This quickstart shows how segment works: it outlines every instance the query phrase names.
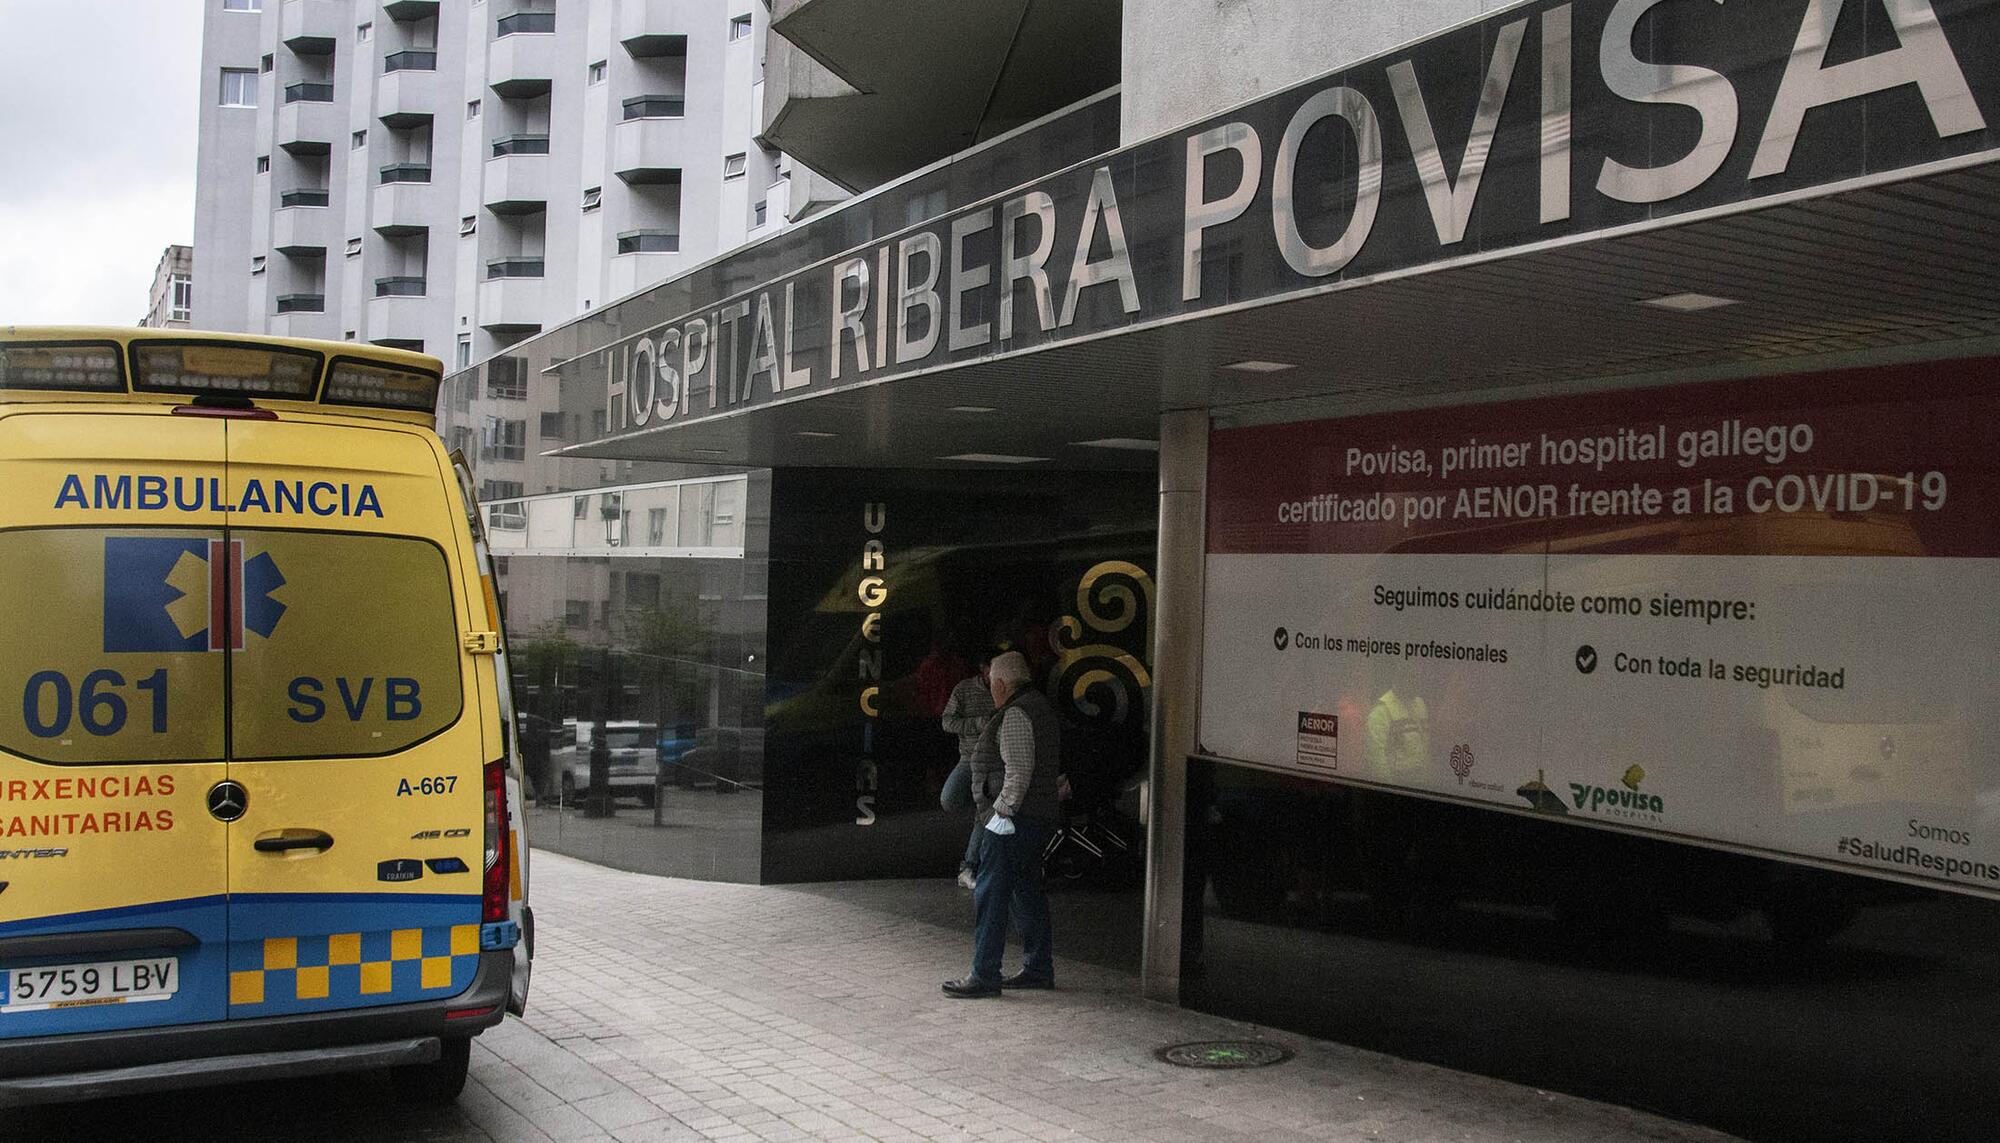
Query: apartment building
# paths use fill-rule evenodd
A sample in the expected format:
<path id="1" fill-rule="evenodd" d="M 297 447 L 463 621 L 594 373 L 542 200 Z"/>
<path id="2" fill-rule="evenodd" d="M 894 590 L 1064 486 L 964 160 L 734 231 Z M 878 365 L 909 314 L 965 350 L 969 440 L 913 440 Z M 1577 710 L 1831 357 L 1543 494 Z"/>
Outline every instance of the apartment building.
<path id="1" fill-rule="evenodd" d="M 192 281 L 193 252 L 191 247 L 183 244 L 170 244 L 163 250 L 149 288 L 147 313 L 137 324 L 151 328 L 189 328 L 191 324 L 193 286 Z"/>
<path id="2" fill-rule="evenodd" d="M 646 287 L 775 228 L 787 216 L 787 163 L 758 142 L 766 10 L 760 0 L 205 0 L 196 242 L 203 264 L 191 305 L 194 326 L 387 344 L 430 352 L 457 366 L 485 358 L 538 330 Z"/>

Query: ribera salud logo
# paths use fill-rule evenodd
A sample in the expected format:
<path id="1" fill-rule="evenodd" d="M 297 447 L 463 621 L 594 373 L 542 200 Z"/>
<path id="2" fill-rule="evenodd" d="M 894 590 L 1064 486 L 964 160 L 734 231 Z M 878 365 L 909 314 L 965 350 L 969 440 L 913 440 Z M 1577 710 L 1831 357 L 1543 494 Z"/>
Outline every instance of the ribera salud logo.
<path id="1" fill-rule="evenodd" d="M 1666 812 L 1665 801 L 1660 795 L 1643 792 L 1640 787 L 1647 775 L 1643 767 L 1635 764 L 1628 767 L 1619 779 L 1619 788 L 1569 782 L 1571 799 L 1576 809 L 1619 818 L 1661 820 Z"/>

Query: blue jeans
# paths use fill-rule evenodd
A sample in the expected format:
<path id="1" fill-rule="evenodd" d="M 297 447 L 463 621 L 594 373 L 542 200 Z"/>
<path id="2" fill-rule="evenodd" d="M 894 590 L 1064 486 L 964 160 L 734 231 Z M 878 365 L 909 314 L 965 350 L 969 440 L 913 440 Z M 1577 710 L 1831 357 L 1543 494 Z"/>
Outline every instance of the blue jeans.
<path id="1" fill-rule="evenodd" d="M 961 811 L 973 805 L 969 764 L 961 761 L 949 775 L 941 790 L 940 797 L 941 808 L 947 811 Z M 974 822 L 961 863 L 961 869 L 977 869 L 980 850 L 980 838 L 986 832 L 975 813 Z"/>
<path id="2" fill-rule="evenodd" d="M 975 946 L 971 977 L 977 982 L 997 984 L 1001 978 L 1003 957 L 1010 920 L 1021 934 L 1023 945 L 1023 973 L 1034 978 L 1053 979 L 1052 936 L 1049 905 L 1041 880 L 1041 857 L 1050 835 L 1050 824 L 1032 818 L 1015 816 L 1016 833 L 1004 837 L 981 829 L 975 891 Z"/>

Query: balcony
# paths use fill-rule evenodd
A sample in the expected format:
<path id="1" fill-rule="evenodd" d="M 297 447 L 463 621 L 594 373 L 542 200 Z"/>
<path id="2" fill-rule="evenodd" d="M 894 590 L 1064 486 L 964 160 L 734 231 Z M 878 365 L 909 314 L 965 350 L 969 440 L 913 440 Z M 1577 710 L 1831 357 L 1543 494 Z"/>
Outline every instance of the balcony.
<path id="1" fill-rule="evenodd" d="M 659 229 L 641 229 L 619 233 L 617 237 L 617 254 L 654 253 L 676 253 L 680 250 L 678 231 Z"/>
<path id="2" fill-rule="evenodd" d="M 541 257 L 518 256 L 488 261 L 486 268 L 487 280 L 525 278 L 539 279 L 544 276 L 545 262 Z"/>
<path id="3" fill-rule="evenodd" d="M 294 189 L 281 192 L 279 196 L 279 208 L 308 207 L 326 207 L 329 202 L 329 191 L 323 188 L 317 189 Z"/>
<path id="4" fill-rule="evenodd" d="M 300 82 L 289 85 L 283 89 L 283 104 L 290 105 L 302 103 L 315 104 L 329 104 L 333 102 L 335 89 L 333 83 L 307 82 Z"/>
<path id="5" fill-rule="evenodd" d="M 677 253 L 645 251 L 626 253 L 621 235 L 620 252 L 610 260 L 609 285 L 612 296 L 623 296 L 662 282 L 674 276 L 686 267 L 683 256 Z"/>
<path id="6" fill-rule="evenodd" d="M 479 283 L 477 323 L 489 332 L 508 335 L 540 329 L 544 314 L 544 281 L 539 278 L 497 277 Z"/>
<path id="7" fill-rule="evenodd" d="M 500 158 L 512 155 L 545 155 L 550 153 L 550 137 L 546 135 L 513 135 L 494 140 L 492 147 L 493 158 Z"/>
<path id="8" fill-rule="evenodd" d="M 498 18 L 496 22 L 496 37 L 506 37 L 522 34 L 550 34 L 556 31 L 556 14 L 552 11 L 518 11 L 509 15 Z"/>
<path id="9" fill-rule="evenodd" d="M 549 197 L 551 158 L 544 154 L 511 154 L 507 156 L 486 160 L 484 174 L 483 203 L 488 210 L 497 215 L 527 214 L 546 209 Z"/>
<path id="10" fill-rule="evenodd" d="M 437 55 L 435 51 L 405 50 L 383 56 L 383 70 L 385 74 L 407 71 L 426 72 L 435 72 L 437 64 Z"/>
<path id="11" fill-rule="evenodd" d="M 342 109 L 332 103 L 314 102 L 294 102 L 281 105 L 276 114 L 277 145 L 293 156 L 328 155 L 333 139 L 345 137 L 346 127 Z"/>
<path id="12" fill-rule="evenodd" d="M 613 169 L 618 177 L 629 185 L 678 184 L 681 180 L 680 162 L 690 151 L 687 121 L 676 118 L 628 118 L 614 126 Z"/>
<path id="13" fill-rule="evenodd" d="M 437 74 L 433 71 L 398 70 L 385 73 L 377 82 L 377 117 L 387 127 L 401 129 L 422 126 L 432 120 L 440 101 Z"/>
<path id="14" fill-rule="evenodd" d="M 309 310 L 302 309 L 282 311 L 267 319 L 265 332 L 273 336 L 331 340 L 339 336 L 335 326 L 335 318 L 316 309 Z M 287 295 L 283 297 L 306 297 L 323 300 L 322 295 Z"/>
<path id="15" fill-rule="evenodd" d="M 284 0 L 281 11 L 279 38 L 293 54 L 322 56 L 332 54 L 344 28 L 353 27 L 345 21 L 349 5 L 339 0 Z"/>
<path id="16" fill-rule="evenodd" d="M 534 98 L 549 93 L 556 70 L 556 39 L 551 35 L 504 33 L 489 45 L 487 73 L 489 87 L 500 97 L 510 99 Z M 553 15 L 545 13 L 518 13 L 513 17 L 503 18 L 502 23 L 525 16 L 549 16 L 549 27 L 553 30 Z"/>
<path id="17" fill-rule="evenodd" d="M 379 183 L 384 185 L 395 183 L 417 183 L 428 184 L 431 180 L 432 168 L 428 162 L 403 162 L 384 166 L 379 169 Z"/>
<path id="18" fill-rule="evenodd" d="M 648 95 L 625 99 L 622 103 L 622 121 L 652 118 L 682 118 L 685 113 L 685 100 L 677 96 Z"/>
<path id="19" fill-rule="evenodd" d="M 282 208 L 274 213 L 271 225 L 271 248 L 276 252 L 293 258 L 324 258 L 328 228 L 327 211 L 320 206 Z"/>
<path id="20" fill-rule="evenodd" d="M 276 314 L 309 313 L 324 313 L 325 297 L 323 293 L 293 293 L 278 295 L 275 300 Z"/>
<path id="21" fill-rule="evenodd" d="M 374 282 L 374 296 L 378 298 L 402 297 L 424 297 L 426 290 L 426 281 L 425 277 L 404 275 L 378 278 Z"/>
<path id="22" fill-rule="evenodd" d="M 422 233 L 428 230 L 433 220 L 441 217 L 442 209 L 438 190 L 428 183 L 380 183 L 371 190 L 371 225 L 376 232 L 386 237 L 404 237 Z"/>
<path id="23" fill-rule="evenodd" d="M 393 20 L 406 22 L 435 17 L 439 9 L 439 0 L 390 0 L 383 4 L 383 12 Z"/>
<path id="24" fill-rule="evenodd" d="M 365 305 L 365 339 L 376 344 L 423 342 L 432 304 L 424 297 L 425 280 L 420 277 L 393 277 L 375 280 L 375 294 Z M 396 292 L 384 292 L 385 285 Z"/>
<path id="25" fill-rule="evenodd" d="M 666 56 L 685 56 L 687 52 L 685 29 L 711 17 L 709 6 L 688 0 L 624 0 L 618 7 L 617 38 L 631 57 L 638 58 L 656 58 Z"/>

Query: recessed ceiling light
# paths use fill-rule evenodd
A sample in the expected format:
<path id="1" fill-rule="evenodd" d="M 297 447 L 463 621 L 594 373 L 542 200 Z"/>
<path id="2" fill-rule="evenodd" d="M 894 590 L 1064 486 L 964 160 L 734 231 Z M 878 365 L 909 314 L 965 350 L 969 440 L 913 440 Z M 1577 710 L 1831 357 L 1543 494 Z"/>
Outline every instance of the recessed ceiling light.
<path id="1" fill-rule="evenodd" d="M 997 411 L 994 407 L 973 405 L 958 405 L 950 407 L 948 411 L 963 413 L 991 413 Z"/>
<path id="2" fill-rule="evenodd" d="M 1003 454 L 967 453 L 940 457 L 941 460 L 983 463 L 1020 464 L 1046 461 L 1049 458 Z"/>
<path id="3" fill-rule="evenodd" d="M 711 455 L 724 455 L 724 450 L 709 448 L 694 448 L 689 451 L 695 453 Z"/>
<path id="4" fill-rule="evenodd" d="M 1272 373 L 1296 368 L 1295 364 L 1255 359 L 1247 359 L 1220 366 L 1224 369 L 1252 373 Z"/>
<path id="5" fill-rule="evenodd" d="M 1685 292 L 1643 300 L 1639 303 L 1679 312 L 1695 312 L 1739 304 L 1740 300 L 1692 292 Z"/>
<path id="6" fill-rule="evenodd" d="M 1158 451 L 1161 445 L 1157 440 L 1149 439 L 1113 437 L 1071 443 L 1076 446 L 1139 451 Z"/>
<path id="7" fill-rule="evenodd" d="M 832 438 L 838 435 L 830 432 L 805 430 L 797 432 L 797 436 L 811 438 Z"/>

